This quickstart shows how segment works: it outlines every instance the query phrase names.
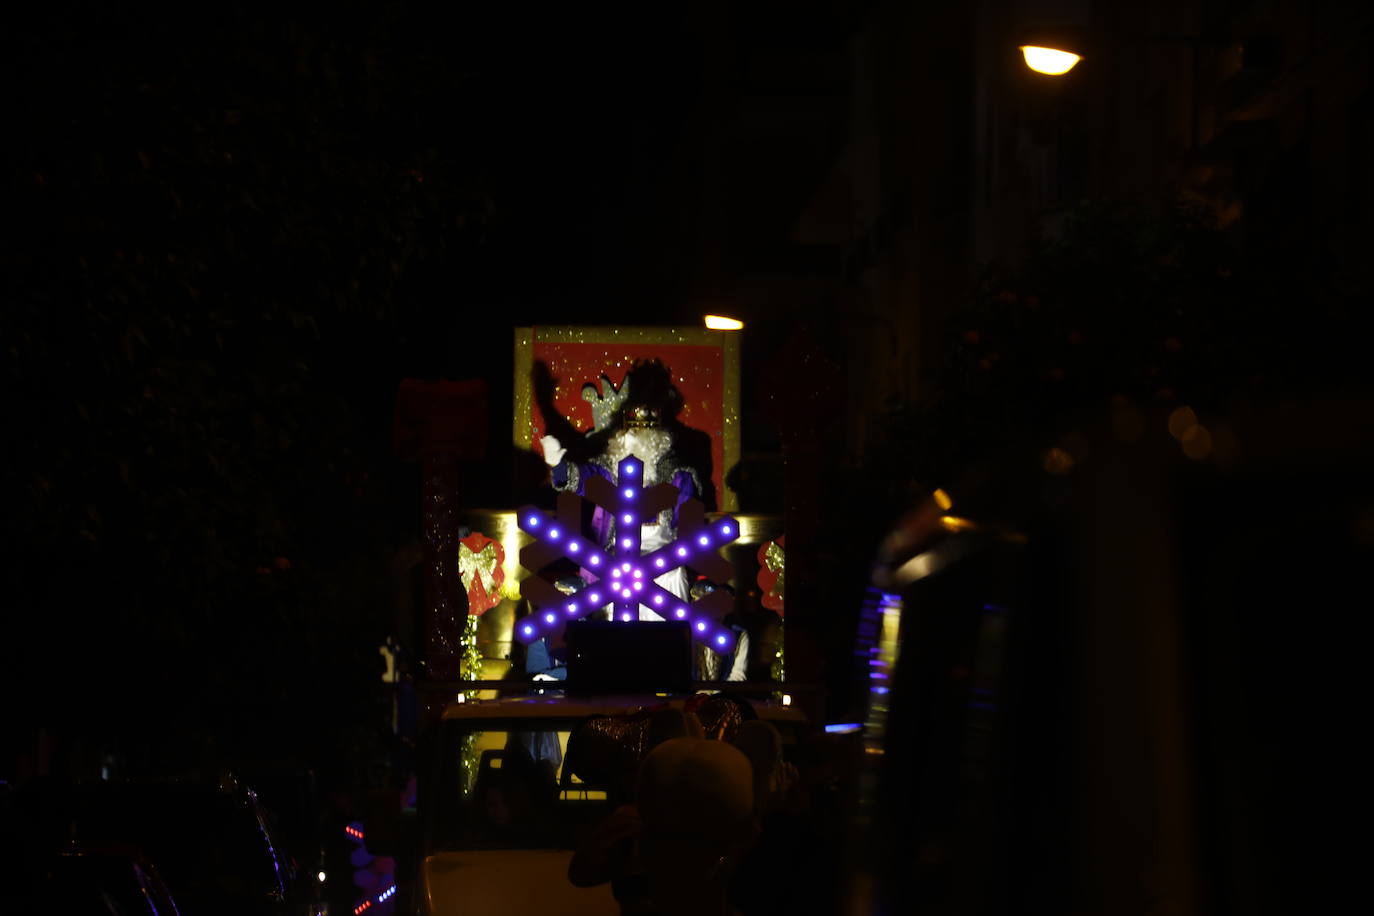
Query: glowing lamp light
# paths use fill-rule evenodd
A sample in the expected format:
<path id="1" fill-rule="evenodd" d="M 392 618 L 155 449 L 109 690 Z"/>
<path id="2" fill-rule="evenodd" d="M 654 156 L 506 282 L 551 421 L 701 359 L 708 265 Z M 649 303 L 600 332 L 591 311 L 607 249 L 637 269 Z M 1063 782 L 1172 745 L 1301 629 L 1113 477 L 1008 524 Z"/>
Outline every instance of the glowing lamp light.
<path id="1" fill-rule="evenodd" d="M 552 613 L 547 613 L 545 616 L 545 620 L 547 623 L 552 624 L 556 622 L 556 616 Z"/>
<path id="2" fill-rule="evenodd" d="M 675 612 L 675 616 L 680 619 L 685 618 L 687 613 L 686 609 L 682 607 L 678 607 Z M 699 629 L 701 628 L 699 624 Z"/>
<path id="3" fill-rule="evenodd" d="M 743 329 L 744 325 L 742 321 L 725 316 L 713 315 L 705 315 L 704 320 L 705 328 L 713 330 L 736 331 Z"/>
<path id="4" fill-rule="evenodd" d="M 630 622 L 632 618 L 630 613 L 624 613 L 621 618 L 623 622 Z"/>
<path id="5" fill-rule="evenodd" d="M 622 495 L 625 499 L 629 500 L 635 498 L 635 490 L 632 488 L 627 488 L 622 491 Z"/>
<path id="6" fill-rule="evenodd" d="M 322 871 L 317 873 L 317 878 L 320 883 L 325 883 L 327 878 L 326 873 Z"/>
<path id="7" fill-rule="evenodd" d="M 679 547 L 677 550 L 677 555 L 680 557 L 685 557 L 687 554 L 687 549 L 684 547 Z"/>
<path id="8" fill-rule="evenodd" d="M 636 471 L 636 463 L 627 461 L 623 467 L 623 472 L 628 476 L 633 476 Z"/>
<path id="9" fill-rule="evenodd" d="M 726 524 L 721 526 L 720 530 L 722 535 L 728 537 L 731 533 L 732 529 L 731 529 L 730 525 Z"/>
<path id="10" fill-rule="evenodd" d="M 717 644 L 723 646 L 728 642 L 726 635 L 718 635 L 716 639 Z"/>
<path id="11" fill-rule="evenodd" d="M 601 598 L 600 594 L 597 592 L 592 592 L 590 596 L 590 600 L 595 604 L 600 602 Z"/>
<path id="12" fill-rule="evenodd" d="M 631 596 L 631 591 L 628 589 L 624 589 L 622 592 L 622 597 L 628 600 Z"/>
<path id="13" fill-rule="evenodd" d="M 534 631 L 533 627 L 527 624 L 522 628 L 522 632 L 527 636 L 533 636 Z"/>
<path id="14" fill-rule="evenodd" d="M 600 556 L 592 555 L 589 561 L 591 565 L 595 566 L 599 566 L 601 562 Z"/>
<path id="15" fill-rule="evenodd" d="M 658 557 L 655 561 L 655 566 L 658 568 L 663 568 L 665 565 L 665 561 L 662 557 Z"/>
<path id="16" fill-rule="evenodd" d="M 709 538 L 703 534 L 702 536 L 698 538 L 698 543 L 703 546 L 709 546 Z"/>
<path id="17" fill-rule="evenodd" d="M 643 587 L 643 581 L 635 581 L 633 584 L 633 590 L 637 592 L 642 591 Z"/>
<path id="18" fill-rule="evenodd" d="M 643 570 L 636 568 L 633 572 L 633 577 L 636 579 L 641 579 L 643 576 Z"/>
<path id="19" fill-rule="evenodd" d="M 556 528 L 549 529 L 548 536 L 551 540 L 555 540 L 559 538 L 560 534 L 559 530 Z"/>
<path id="20" fill-rule="evenodd" d="M 612 570 L 612 577 L 619 578 L 621 574 L 621 569 L 616 568 Z"/>
<path id="21" fill-rule="evenodd" d="M 569 553 L 577 553 L 580 549 L 579 545 L 575 542 L 570 542 L 568 547 Z"/>
<path id="22" fill-rule="evenodd" d="M 1083 58 L 1079 55 L 1064 50 L 1028 45 L 1020 46 L 1026 64 L 1030 69 L 1043 74 L 1055 76 L 1062 75 L 1070 71 Z"/>
<path id="23" fill-rule="evenodd" d="M 576 613 L 578 605 L 574 602 L 571 602 L 566 605 L 566 609 L 567 613 L 571 614 Z"/>
<path id="24" fill-rule="evenodd" d="M 654 604 L 661 606 L 664 601 L 663 597 L 660 593 L 660 595 L 655 595 L 653 599 Z"/>
<path id="25" fill-rule="evenodd" d="M 629 549 L 632 545 L 632 540 L 629 538 L 625 538 L 621 541 L 623 547 Z"/>
<path id="26" fill-rule="evenodd" d="M 633 515 L 626 513 L 628 514 L 623 515 L 622 518 L 624 524 L 629 525 L 633 523 L 634 519 Z"/>
<path id="27" fill-rule="evenodd" d="M 620 569 L 627 572 L 632 568 L 630 563 L 626 562 L 622 563 Z"/>
<path id="28" fill-rule="evenodd" d="M 703 621 L 698 621 L 696 625 L 696 629 L 700 632 L 705 632 L 707 624 Z"/>

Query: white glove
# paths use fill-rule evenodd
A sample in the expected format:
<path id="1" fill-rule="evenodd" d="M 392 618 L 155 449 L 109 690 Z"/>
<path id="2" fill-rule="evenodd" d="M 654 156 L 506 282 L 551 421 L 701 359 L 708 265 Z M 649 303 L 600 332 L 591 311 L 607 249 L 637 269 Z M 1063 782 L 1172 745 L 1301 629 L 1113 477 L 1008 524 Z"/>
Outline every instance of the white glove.
<path id="1" fill-rule="evenodd" d="M 566 451 L 557 438 L 552 436 L 545 436 L 540 439 L 540 443 L 545 463 L 550 467 L 556 467 L 562 460 Z"/>

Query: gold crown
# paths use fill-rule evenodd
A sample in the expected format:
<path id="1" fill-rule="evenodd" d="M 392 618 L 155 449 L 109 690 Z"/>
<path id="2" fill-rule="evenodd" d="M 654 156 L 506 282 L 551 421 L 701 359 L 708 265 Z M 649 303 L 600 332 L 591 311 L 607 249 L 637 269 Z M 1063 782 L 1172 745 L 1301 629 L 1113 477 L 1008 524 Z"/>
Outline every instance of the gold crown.
<path id="1" fill-rule="evenodd" d="M 660 416 L 657 410 L 647 405 L 637 405 L 626 410 L 624 425 L 629 428 L 652 428 L 660 425 Z"/>

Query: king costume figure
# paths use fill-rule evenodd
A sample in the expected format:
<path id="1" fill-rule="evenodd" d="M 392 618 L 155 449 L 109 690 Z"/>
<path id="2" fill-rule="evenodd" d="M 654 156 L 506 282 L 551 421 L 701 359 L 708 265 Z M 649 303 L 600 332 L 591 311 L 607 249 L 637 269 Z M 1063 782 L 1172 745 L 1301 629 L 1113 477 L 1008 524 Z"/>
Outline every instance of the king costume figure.
<path id="1" fill-rule="evenodd" d="M 670 371 L 657 359 L 637 362 L 628 372 L 619 390 L 603 375 L 601 393 L 590 383 L 583 388 L 582 397 L 591 403 L 595 429 L 580 443 L 583 460 L 574 460 L 562 441 L 550 434 L 540 440 L 545 462 L 550 467 L 553 489 L 584 495 L 587 480 L 596 475 L 614 483 L 619 462 L 632 455 L 643 462 L 646 487 L 669 481 L 677 490 L 675 505 L 660 512 L 656 519 L 641 526 L 641 553 L 648 554 L 676 539 L 680 509 L 689 499 L 698 498 L 709 510 L 714 509 L 712 492 L 707 491 L 709 451 L 692 437 L 704 435 L 685 427 L 676 418 L 682 407 L 682 395 L 672 383 Z M 596 541 L 609 552 L 614 549 L 617 528 L 614 514 L 598 506 L 594 511 L 591 524 Z M 662 587 L 685 601 L 690 600 L 687 570 L 678 566 L 654 580 Z M 742 681 L 748 653 L 747 635 L 741 632 L 731 660 L 727 662 L 726 679 Z M 659 621 L 665 619 L 643 604 L 638 607 L 639 620 Z M 719 670 L 716 664 L 703 666 Z"/>

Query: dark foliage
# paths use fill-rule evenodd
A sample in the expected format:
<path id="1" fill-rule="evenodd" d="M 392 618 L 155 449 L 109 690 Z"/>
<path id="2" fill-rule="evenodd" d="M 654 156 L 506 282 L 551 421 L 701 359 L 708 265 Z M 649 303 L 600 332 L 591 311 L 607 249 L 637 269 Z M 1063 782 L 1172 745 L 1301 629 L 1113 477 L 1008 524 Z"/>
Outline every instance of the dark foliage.
<path id="1" fill-rule="evenodd" d="M 356 722 L 376 679 L 377 646 L 391 623 L 385 564 L 404 530 L 395 510 L 415 497 L 388 485 L 390 401 L 400 374 L 438 373 L 446 326 L 435 306 L 434 283 L 468 269 L 481 246 L 491 207 L 478 181 L 477 146 L 462 128 L 465 79 L 452 58 L 400 5 L 389 3 L 360 15 L 332 8 L 327 18 L 248 15 L 229 7 L 140 16 L 110 9 L 34 11 L 10 33 L 8 219 L 14 237 L 3 247 L 3 368 L 10 433 L 3 462 L 10 673 L 24 683 L 39 722 L 87 718 L 114 733 L 145 738 L 213 732 L 219 744 L 273 739 L 299 744 Z"/>

